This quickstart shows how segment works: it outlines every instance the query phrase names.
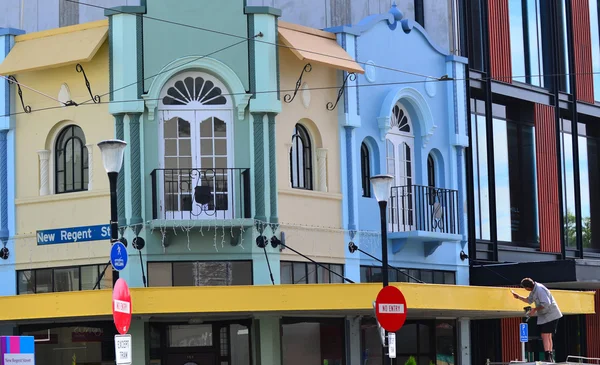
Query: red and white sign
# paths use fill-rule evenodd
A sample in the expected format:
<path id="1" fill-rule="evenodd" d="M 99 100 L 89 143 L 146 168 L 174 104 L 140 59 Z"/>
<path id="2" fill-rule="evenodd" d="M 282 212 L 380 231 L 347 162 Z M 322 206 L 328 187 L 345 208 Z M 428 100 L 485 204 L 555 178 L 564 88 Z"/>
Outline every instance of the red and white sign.
<path id="1" fill-rule="evenodd" d="M 399 289 L 393 286 L 388 286 L 381 289 L 377 296 L 375 306 L 376 316 L 378 321 L 382 328 L 389 332 L 396 332 L 402 327 L 405 322 L 407 314 L 407 309 L 405 297 Z"/>
<path id="2" fill-rule="evenodd" d="M 131 307 L 131 298 L 128 286 L 125 280 L 121 278 L 116 281 L 113 291 L 113 318 L 117 331 L 122 335 L 126 334 L 130 328 L 132 312 Z"/>

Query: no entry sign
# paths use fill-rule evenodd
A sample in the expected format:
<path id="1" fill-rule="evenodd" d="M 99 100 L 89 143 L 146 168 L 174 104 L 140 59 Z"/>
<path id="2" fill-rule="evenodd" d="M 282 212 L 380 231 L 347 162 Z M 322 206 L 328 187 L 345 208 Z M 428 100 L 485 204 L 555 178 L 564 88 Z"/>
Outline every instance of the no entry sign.
<path id="1" fill-rule="evenodd" d="M 116 282 L 113 291 L 113 318 L 117 330 L 122 336 L 128 332 L 131 322 L 131 315 L 132 313 L 130 292 L 127 283 L 120 277 Z"/>
<path id="2" fill-rule="evenodd" d="M 407 309 L 405 297 L 399 289 L 393 286 L 387 286 L 382 289 L 377 296 L 376 301 L 376 317 L 382 328 L 389 332 L 396 332 L 402 327 L 406 319 L 407 313 Z"/>

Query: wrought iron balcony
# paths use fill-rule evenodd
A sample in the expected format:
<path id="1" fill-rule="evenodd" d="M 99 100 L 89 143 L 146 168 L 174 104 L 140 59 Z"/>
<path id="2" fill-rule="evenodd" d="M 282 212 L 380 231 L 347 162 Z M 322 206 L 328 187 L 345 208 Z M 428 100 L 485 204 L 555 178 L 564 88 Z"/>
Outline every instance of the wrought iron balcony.
<path id="1" fill-rule="evenodd" d="M 185 168 L 181 169 L 156 169 L 151 172 L 153 199 L 152 197 L 153 219 L 182 220 L 228 219 L 251 218 L 250 181 L 250 169 L 244 168 Z"/>
<path id="2" fill-rule="evenodd" d="M 458 191 L 449 189 L 417 185 L 392 187 L 389 208 L 389 222 L 390 236 L 394 252 L 399 252 L 408 241 L 416 241 L 426 243 L 426 256 L 432 253 L 444 241 L 454 241 L 462 239 L 459 232 L 460 220 L 458 209 Z"/>

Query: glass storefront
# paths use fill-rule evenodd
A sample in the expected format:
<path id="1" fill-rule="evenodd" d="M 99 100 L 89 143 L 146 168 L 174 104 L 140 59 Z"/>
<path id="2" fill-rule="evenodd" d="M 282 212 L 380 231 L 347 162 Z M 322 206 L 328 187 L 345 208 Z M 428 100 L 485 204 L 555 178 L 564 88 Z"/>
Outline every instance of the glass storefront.
<path id="1" fill-rule="evenodd" d="M 457 326 L 455 320 L 421 320 L 419 321 L 407 321 L 401 329 L 396 333 L 397 353 L 396 364 L 405 365 L 412 356 L 418 365 L 454 365 L 456 361 Z M 382 345 L 376 319 L 372 317 L 362 319 L 361 326 L 361 365 L 380 365 L 382 361 Z"/>
<path id="2" fill-rule="evenodd" d="M 282 321 L 282 364 L 289 365 L 306 365 L 311 364 L 334 365 L 345 365 L 345 323 L 344 319 L 325 319 L 305 318 L 301 319 L 285 318 Z"/>
<path id="3" fill-rule="evenodd" d="M 113 322 L 105 322 L 89 322 L 85 323 L 52 325 L 20 326 L 19 331 L 21 335 L 34 336 L 36 342 L 35 347 L 36 365 L 55 365 L 59 364 L 76 365 L 113 365 L 115 360 L 114 343 L 114 337 L 117 333 Z"/>

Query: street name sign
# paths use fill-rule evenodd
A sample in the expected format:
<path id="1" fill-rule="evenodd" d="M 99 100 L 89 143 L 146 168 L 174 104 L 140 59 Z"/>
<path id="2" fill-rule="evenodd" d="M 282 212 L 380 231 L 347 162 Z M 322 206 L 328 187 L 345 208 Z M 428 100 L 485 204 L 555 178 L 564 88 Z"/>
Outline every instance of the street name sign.
<path id="1" fill-rule="evenodd" d="M 116 365 L 130 365 L 132 362 L 132 340 L 130 334 L 123 335 L 115 335 L 114 339 L 115 343 L 115 355 Z"/>
<path id="2" fill-rule="evenodd" d="M 34 352 L 35 344 L 34 336 L 0 336 L 0 364 L 5 365 L 35 365 L 35 356 Z"/>
<path id="3" fill-rule="evenodd" d="M 376 316 L 379 323 L 387 332 L 396 332 L 402 327 L 406 319 L 407 313 L 407 309 L 405 297 L 399 289 L 394 286 L 387 286 L 382 288 L 378 294 L 376 300 Z"/>
<path id="4" fill-rule="evenodd" d="M 117 331 L 122 335 L 127 334 L 131 323 L 132 309 L 130 292 L 127 284 L 125 280 L 120 277 L 115 284 L 113 291 L 113 318 Z"/>
<path id="5" fill-rule="evenodd" d="M 526 323 L 520 323 L 520 341 L 523 342 L 528 342 L 528 324 Z"/>
<path id="6" fill-rule="evenodd" d="M 83 242 L 90 241 L 106 240 L 110 239 L 111 234 L 110 229 L 110 225 L 96 225 L 92 226 L 87 226 L 53 229 L 36 231 L 37 243 L 39 245 L 44 245 Z"/>
<path id="7" fill-rule="evenodd" d="M 128 254 L 125 245 L 121 242 L 118 241 L 113 243 L 110 253 L 110 260 L 111 264 L 115 270 L 119 271 L 123 270 L 126 266 L 128 261 Z"/>

